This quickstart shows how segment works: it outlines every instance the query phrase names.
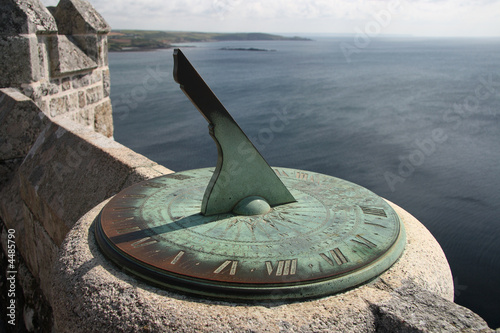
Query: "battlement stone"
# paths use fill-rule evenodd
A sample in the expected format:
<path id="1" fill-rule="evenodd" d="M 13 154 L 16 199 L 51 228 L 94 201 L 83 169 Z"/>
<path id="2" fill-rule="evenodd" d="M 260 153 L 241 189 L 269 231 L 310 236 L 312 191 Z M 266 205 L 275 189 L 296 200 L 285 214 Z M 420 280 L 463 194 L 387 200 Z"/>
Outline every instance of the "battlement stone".
<path id="1" fill-rule="evenodd" d="M 0 5 L 0 88 L 16 88 L 33 100 L 38 107 L 51 119 L 69 119 L 109 137 L 113 136 L 112 110 L 109 94 L 109 76 L 107 45 L 107 37 L 110 27 L 98 12 L 85 0 L 61 0 L 57 7 L 45 8 L 39 0 L 5 0 Z"/>
<path id="2" fill-rule="evenodd" d="M 96 11 L 90 3 L 82 0 L 61 0 L 55 10 L 54 16 L 57 22 L 59 33 L 68 35 L 91 34 L 106 34 L 110 32 L 111 28 L 101 15 Z"/>
<path id="3" fill-rule="evenodd" d="M 48 9 L 44 7 L 40 1 L 36 0 L 3 0 L 0 4 L 0 35 L 33 34 L 51 34 L 57 32 L 57 26 L 54 18 L 50 13 Z"/>

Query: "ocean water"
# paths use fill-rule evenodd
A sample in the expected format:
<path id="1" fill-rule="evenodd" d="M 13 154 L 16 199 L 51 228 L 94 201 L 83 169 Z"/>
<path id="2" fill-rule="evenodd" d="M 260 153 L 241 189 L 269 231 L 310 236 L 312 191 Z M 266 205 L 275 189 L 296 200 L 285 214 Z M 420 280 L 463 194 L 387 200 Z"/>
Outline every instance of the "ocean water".
<path id="1" fill-rule="evenodd" d="M 449 261 L 454 277 L 456 302 L 477 312 L 495 329 L 500 324 L 500 39 L 431 39 L 405 38 L 373 39 L 358 49 L 352 37 L 313 38 L 313 41 L 268 41 L 201 43 L 179 45 L 198 71 L 271 165 L 305 169 L 343 178 L 363 186 L 401 206 L 422 222 L 440 243 Z M 217 156 L 215 145 L 209 136 L 206 121 L 186 98 L 172 78 L 172 49 L 148 52 L 110 54 L 111 86 L 116 140 L 175 171 L 214 166 Z M 269 51 L 251 51 L 221 50 L 221 48 L 257 48 Z"/>

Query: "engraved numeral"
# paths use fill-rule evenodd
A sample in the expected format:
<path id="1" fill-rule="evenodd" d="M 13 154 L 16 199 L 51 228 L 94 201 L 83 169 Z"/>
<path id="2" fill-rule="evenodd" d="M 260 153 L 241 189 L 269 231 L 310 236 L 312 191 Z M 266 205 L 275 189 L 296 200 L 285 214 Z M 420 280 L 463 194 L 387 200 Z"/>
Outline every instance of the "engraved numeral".
<path id="1" fill-rule="evenodd" d="M 365 215 L 366 214 L 383 217 L 387 217 L 386 213 L 383 209 L 377 208 L 368 207 L 360 206 L 360 207 Z"/>
<path id="2" fill-rule="evenodd" d="M 320 256 L 332 266 L 334 266 L 334 262 L 338 264 L 336 265 L 341 265 L 346 263 L 349 261 L 344 255 L 339 248 L 335 248 L 335 249 L 329 251 L 331 258 L 326 254 L 324 253 L 320 253 Z"/>
<path id="3" fill-rule="evenodd" d="M 138 231 L 142 230 L 137 226 L 133 226 L 135 227 L 130 227 L 118 229 L 115 231 L 119 234 L 122 234 L 132 232 Z"/>
<path id="4" fill-rule="evenodd" d="M 132 247 L 137 248 L 145 246 L 154 244 L 158 242 L 157 240 L 150 238 L 152 237 L 147 237 L 145 238 L 144 238 L 131 244 Z"/>
<path id="5" fill-rule="evenodd" d="M 318 183 L 319 185 L 319 180 L 318 176 L 314 177 L 314 175 L 309 175 L 308 173 L 304 172 L 297 171 L 296 174 L 296 178 L 302 180 Z"/>
<path id="6" fill-rule="evenodd" d="M 376 247 L 377 245 L 370 241 L 360 235 L 355 235 L 357 236 L 353 239 L 351 239 L 351 241 L 365 246 L 370 249 Z"/>
<path id="7" fill-rule="evenodd" d="M 296 275 L 297 265 L 297 259 L 292 259 L 288 260 L 281 260 L 277 262 L 275 275 L 278 276 Z M 265 263 L 268 274 L 270 276 L 273 272 L 274 268 L 271 261 L 266 261 Z"/>
<path id="8" fill-rule="evenodd" d="M 116 220 L 111 221 L 112 224 L 114 224 L 126 222 L 132 220 L 136 219 L 134 218 L 136 217 L 126 217 L 128 218 L 124 218 Z"/>
<path id="9" fill-rule="evenodd" d="M 299 179 L 304 180 L 308 180 L 308 173 L 302 172 L 297 171 L 296 174 L 296 178 Z"/>
<path id="10" fill-rule="evenodd" d="M 283 175 L 283 176 L 288 177 L 290 176 L 283 170 L 282 169 L 280 174 L 280 171 L 277 169 L 275 169 L 276 174 L 280 177 Z"/>
<path id="11" fill-rule="evenodd" d="M 238 263 L 238 261 L 235 261 L 227 260 L 219 266 L 215 271 L 214 269 L 214 273 L 217 274 L 221 273 L 225 268 L 231 264 L 231 266 L 229 274 L 231 275 L 235 275 Z"/>
<path id="12" fill-rule="evenodd" d="M 179 251 L 179 252 L 174 258 L 171 262 L 171 264 L 175 265 L 181 258 L 185 253 L 184 251 Z"/>

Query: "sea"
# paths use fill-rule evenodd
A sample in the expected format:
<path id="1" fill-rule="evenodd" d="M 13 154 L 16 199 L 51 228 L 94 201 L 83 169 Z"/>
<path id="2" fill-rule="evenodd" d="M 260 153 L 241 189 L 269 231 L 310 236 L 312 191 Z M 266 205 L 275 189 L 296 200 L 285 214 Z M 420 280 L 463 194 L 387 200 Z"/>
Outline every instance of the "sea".
<path id="1" fill-rule="evenodd" d="M 270 165 L 309 170 L 345 179 L 365 187 L 402 207 L 423 223 L 438 241 L 445 253 L 453 273 L 456 303 L 469 308 L 484 318 L 492 328 L 500 327 L 500 39 L 488 39 L 393 37 L 360 39 L 355 36 L 337 36 L 319 35 L 308 41 L 236 41 L 177 44 L 261 153 Z M 207 123 L 172 79 L 173 48 L 146 52 L 109 53 L 115 140 L 175 171 L 215 166 L 218 151 L 208 132 Z"/>

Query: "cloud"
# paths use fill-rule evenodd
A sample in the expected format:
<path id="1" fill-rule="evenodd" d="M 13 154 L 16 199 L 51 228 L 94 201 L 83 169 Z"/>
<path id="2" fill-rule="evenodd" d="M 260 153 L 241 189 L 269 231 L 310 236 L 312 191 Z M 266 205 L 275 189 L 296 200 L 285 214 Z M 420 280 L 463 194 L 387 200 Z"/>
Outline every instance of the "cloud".
<path id="1" fill-rule="evenodd" d="M 500 0 L 352 0 L 203 0 L 142 0 L 89 0 L 114 28 L 174 30 L 232 31 L 307 32 L 352 33 L 355 27 L 373 19 L 374 15 L 388 8 L 389 4 L 400 3 L 400 9 L 392 18 L 391 26 L 384 32 L 423 35 L 489 35 L 500 36 Z M 58 0 L 42 0 L 45 5 L 55 5 Z"/>

